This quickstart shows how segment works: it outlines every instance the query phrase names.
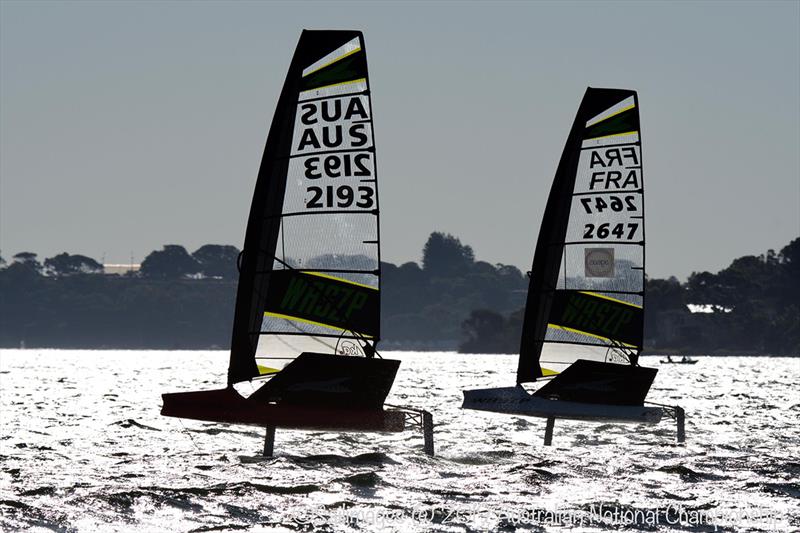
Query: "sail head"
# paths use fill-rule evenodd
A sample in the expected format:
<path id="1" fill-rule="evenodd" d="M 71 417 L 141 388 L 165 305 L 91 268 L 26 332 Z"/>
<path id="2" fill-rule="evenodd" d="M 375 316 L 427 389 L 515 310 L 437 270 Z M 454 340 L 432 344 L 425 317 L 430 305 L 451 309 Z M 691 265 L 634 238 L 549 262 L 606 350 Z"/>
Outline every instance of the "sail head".
<path id="1" fill-rule="evenodd" d="M 526 308 L 517 377 L 520 383 L 559 373 L 575 361 L 581 359 L 636 365 L 643 338 L 644 270 L 644 206 L 638 100 L 636 93 L 629 90 L 588 88 L 571 130 L 549 195 L 535 252 Z"/>

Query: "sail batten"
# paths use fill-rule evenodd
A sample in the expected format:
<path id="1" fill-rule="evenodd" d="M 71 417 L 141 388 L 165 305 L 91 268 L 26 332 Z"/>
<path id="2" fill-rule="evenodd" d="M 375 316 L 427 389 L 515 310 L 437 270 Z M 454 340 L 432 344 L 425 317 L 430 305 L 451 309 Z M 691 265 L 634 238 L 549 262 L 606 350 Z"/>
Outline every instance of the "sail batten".
<path id="1" fill-rule="evenodd" d="M 365 48 L 361 31 L 304 31 L 294 54 L 269 133 L 249 217 L 241 266 L 228 379 L 229 384 L 277 372 L 304 351 L 345 355 L 371 355 L 379 338 L 380 282 L 378 211 L 374 138 Z"/>
<path id="2" fill-rule="evenodd" d="M 524 321 L 517 378 L 518 383 L 528 382 L 563 370 L 578 359 L 585 359 L 635 365 L 642 346 L 644 291 L 644 210 L 638 99 L 634 91 L 588 88 L 569 134 L 548 199 L 535 252 Z"/>

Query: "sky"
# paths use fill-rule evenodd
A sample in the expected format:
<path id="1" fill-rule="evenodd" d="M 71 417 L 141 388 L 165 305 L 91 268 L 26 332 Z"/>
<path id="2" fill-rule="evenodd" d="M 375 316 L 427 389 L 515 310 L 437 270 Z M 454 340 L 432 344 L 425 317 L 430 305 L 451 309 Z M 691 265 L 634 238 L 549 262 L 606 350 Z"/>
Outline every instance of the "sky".
<path id="1" fill-rule="evenodd" d="M 718 271 L 739 256 L 778 249 L 800 235 L 800 2 L 397 2 L 21 2 L 0 0 L 0 254 L 7 259 L 21 251 L 35 251 L 42 259 L 63 252 L 84 254 L 107 263 L 137 262 L 164 244 L 183 244 L 190 252 L 206 243 L 242 245 L 248 210 L 266 136 L 294 48 L 302 29 L 359 29 L 364 31 L 370 71 L 380 191 L 383 260 L 392 262 L 419 261 L 423 244 L 432 230 L 448 232 L 472 246 L 478 259 L 529 269 L 544 207 L 563 145 L 586 86 L 628 88 L 638 90 L 642 127 L 647 235 L 647 275 L 684 278 L 694 271 Z"/>

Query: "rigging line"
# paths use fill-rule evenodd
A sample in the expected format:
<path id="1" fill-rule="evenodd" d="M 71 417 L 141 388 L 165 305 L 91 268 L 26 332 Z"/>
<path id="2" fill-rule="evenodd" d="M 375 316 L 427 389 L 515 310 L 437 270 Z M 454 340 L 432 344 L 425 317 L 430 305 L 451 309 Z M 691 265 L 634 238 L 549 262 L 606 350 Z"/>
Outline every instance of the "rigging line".
<path id="1" fill-rule="evenodd" d="M 286 156 L 276 157 L 275 160 L 281 160 L 292 159 L 300 157 L 308 157 L 322 155 L 346 153 L 360 152 L 375 153 L 374 145 L 369 147 L 349 148 L 345 148 L 326 150 L 311 152 L 306 152 L 293 154 Z"/>
<path id="2" fill-rule="evenodd" d="M 356 215 L 366 215 L 364 214 L 378 215 L 378 209 L 364 210 L 344 209 L 342 210 L 312 211 L 313 212 L 302 211 L 290 212 L 273 215 L 264 216 L 263 219 L 267 220 L 277 218 L 281 218 L 297 216 L 306 216 L 329 215 L 351 214 Z"/>
<path id="3" fill-rule="evenodd" d="M 637 295 L 641 296 L 643 291 L 627 291 L 606 289 L 601 287 L 589 287 L 582 289 L 570 289 L 548 288 L 544 288 L 535 292 L 541 293 L 548 292 L 571 292 L 578 291 L 576 292 L 590 291 L 599 293 L 618 294 Z M 631 267 L 631 269 L 638 269 L 641 267 Z"/>
<path id="4" fill-rule="evenodd" d="M 322 269 L 310 268 L 296 267 L 291 269 L 309 273 L 317 272 L 322 273 L 328 272 L 348 274 L 357 274 L 378 275 L 379 273 L 378 269 L 368 270 L 359 270 L 337 269 Z M 273 269 L 269 270 L 258 270 L 254 272 L 257 274 L 269 274 L 274 272 L 278 272 L 289 269 Z M 275 261 L 280 261 L 276 256 Z"/>
<path id="5" fill-rule="evenodd" d="M 307 335 L 312 335 L 306 332 L 300 333 L 293 331 L 267 330 L 268 331 L 260 330 L 257 331 L 250 331 L 249 334 L 252 335 L 259 335 L 257 336 L 268 335 L 294 336 Z M 339 339 L 342 335 L 342 333 L 335 334 L 321 333 L 314 333 L 313 335 L 316 337 L 335 338 Z M 351 330 L 343 330 L 345 333 Z"/>
<path id="6" fill-rule="evenodd" d="M 585 346 L 608 347 L 608 343 L 595 343 L 573 340 L 542 339 L 533 339 L 533 342 L 538 342 L 543 344 L 548 343 L 557 344 L 576 345 Z"/>
<path id="7" fill-rule="evenodd" d="M 643 191 L 642 187 L 637 189 L 627 189 L 607 190 L 603 190 L 583 192 L 573 192 L 572 196 L 596 195 L 611 194 L 634 194 L 638 193 L 642 195 Z"/>
<path id="8" fill-rule="evenodd" d="M 338 98 L 343 98 L 349 96 L 369 95 L 371 90 L 367 89 L 366 90 L 347 93 L 343 93 L 317 97 L 300 100 L 299 97 L 294 103 L 295 105 L 303 103 L 315 102 L 323 100 L 326 100 Z"/>
<path id="9" fill-rule="evenodd" d="M 557 244 L 569 245 L 590 244 L 602 244 L 625 245 L 635 245 L 644 246 L 644 241 L 639 241 L 633 242 L 613 240 L 604 240 L 591 240 L 573 241 L 569 241 L 562 243 L 554 243 Z"/>
<path id="10" fill-rule="evenodd" d="M 579 150 L 591 150 L 604 148 L 621 147 L 625 147 L 635 145 L 639 145 L 641 144 L 640 140 L 635 142 L 626 143 L 612 144 L 608 144 L 593 146 L 582 146 Z M 591 139 L 586 139 L 589 140 Z"/>
<path id="11" fill-rule="evenodd" d="M 329 345 L 319 338 L 318 338 L 311 333 L 307 331 L 302 330 L 298 325 L 291 321 L 287 321 L 292 328 L 299 332 L 303 333 L 307 335 L 311 335 L 312 340 L 313 340 L 325 347 L 331 349 L 335 352 L 335 346 Z M 288 346 L 288 343 L 285 344 Z"/>

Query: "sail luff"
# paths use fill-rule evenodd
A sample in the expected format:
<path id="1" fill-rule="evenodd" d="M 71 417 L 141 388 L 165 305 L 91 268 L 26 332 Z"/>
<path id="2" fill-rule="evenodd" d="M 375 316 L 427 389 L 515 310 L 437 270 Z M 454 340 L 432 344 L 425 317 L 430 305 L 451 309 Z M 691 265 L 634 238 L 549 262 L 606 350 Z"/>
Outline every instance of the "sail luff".
<path id="1" fill-rule="evenodd" d="M 283 203 L 288 165 L 288 157 L 291 147 L 291 133 L 296 113 L 296 106 L 292 104 L 296 97 L 297 75 L 302 63 L 300 50 L 304 32 L 301 37 L 291 63 L 277 104 L 264 149 L 249 213 L 242 254 L 233 324 L 228 379 L 229 384 L 249 379 L 259 374 L 254 356 L 256 350 L 261 322 L 261 315 L 264 305 L 269 274 L 263 274 L 257 278 L 256 273 L 271 270 L 282 219 L 280 215 Z"/>
<path id="2" fill-rule="evenodd" d="M 583 104 L 577 113 L 559 162 L 543 216 L 535 250 L 526 303 L 517 373 L 517 383 L 533 381 L 542 376 L 539 359 L 547 326 L 547 320 L 552 302 L 552 296 L 558 279 L 567 228 L 571 197 L 574 186 L 578 161 L 578 149 L 584 124 Z"/>

